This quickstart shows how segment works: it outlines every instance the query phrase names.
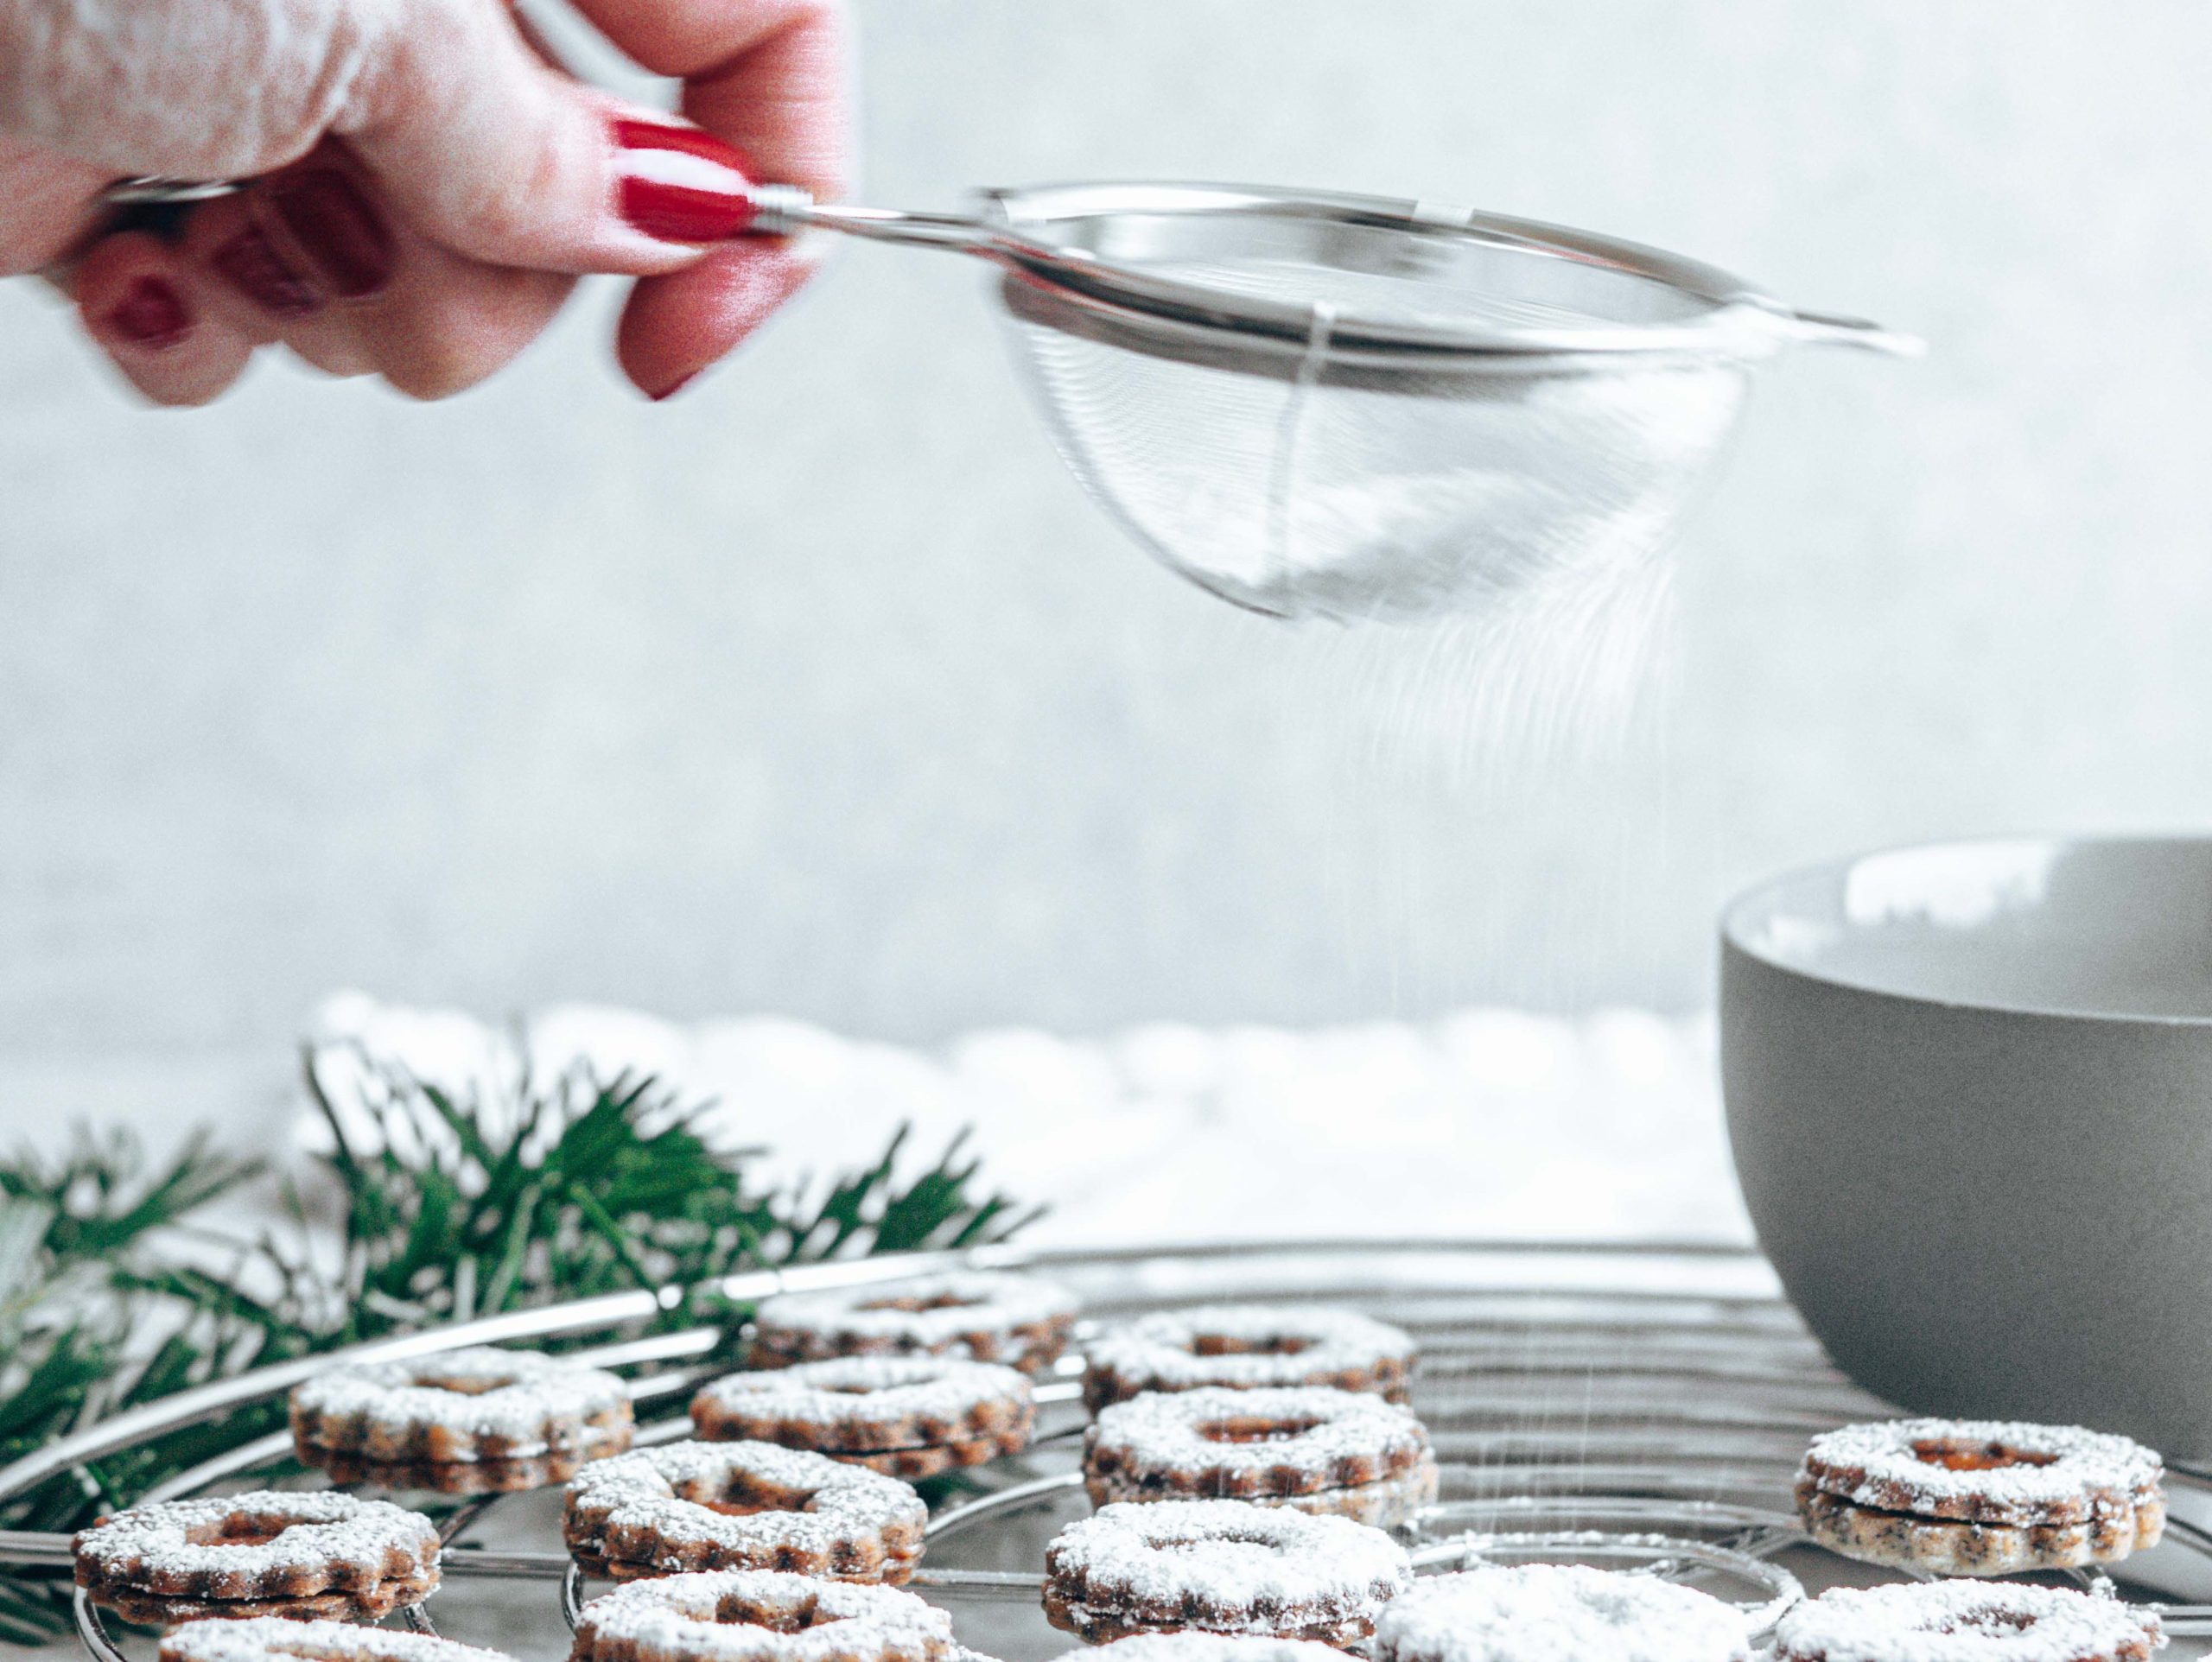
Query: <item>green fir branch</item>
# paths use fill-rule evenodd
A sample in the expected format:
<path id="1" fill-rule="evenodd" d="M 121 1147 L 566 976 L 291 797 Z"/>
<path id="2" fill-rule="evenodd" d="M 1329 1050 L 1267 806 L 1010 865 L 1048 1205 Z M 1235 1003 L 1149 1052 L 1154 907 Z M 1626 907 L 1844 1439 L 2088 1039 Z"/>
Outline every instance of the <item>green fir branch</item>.
<path id="1" fill-rule="evenodd" d="M 304 1084 L 332 1144 L 305 1182 L 275 1185 L 284 1227 L 242 1238 L 205 1225 L 207 1207 L 262 1175 L 258 1164 L 213 1156 L 203 1133 L 156 1169 L 126 1137 L 83 1134 L 60 1159 L 0 1159 L 0 1463 L 7 1463 L 104 1417 L 251 1367 L 418 1328 L 630 1289 L 711 1285 L 735 1272 L 860 1253 L 974 1246 L 1007 1240 L 1042 1211 L 982 1189 L 963 1131 L 926 1170 L 903 1182 L 897 1172 L 910 1131 L 902 1126 L 875 1160 L 831 1179 L 820 1196 L 755 1182 L 765 1147 L 721 1147 L 705 1127 L 709 1105 L 688 1105 L 650 1076 L 570 1074 L 542 1083 L 524 1079 L 502 1101 L 459 1097 L 394 1069 L 366 1065 L 364 1088 L 343 1105 L 334 1100 L 309 1050 Z M 68 1532 L 188 1469 L 283 1424 L 282 1401 L 260 1404 L 60 1476 L 0 1507 L 0 1529 Z M 0 1579 L 0 1642 L 37 1645 L 67 1630 L 67 1581 L 14 1575 Z M 663 1327 L 744 1316 L 709 1298 L 697 1309 L 664 1311 Z M 335 1240 L 310 1219 L 335 1213 Z"/>

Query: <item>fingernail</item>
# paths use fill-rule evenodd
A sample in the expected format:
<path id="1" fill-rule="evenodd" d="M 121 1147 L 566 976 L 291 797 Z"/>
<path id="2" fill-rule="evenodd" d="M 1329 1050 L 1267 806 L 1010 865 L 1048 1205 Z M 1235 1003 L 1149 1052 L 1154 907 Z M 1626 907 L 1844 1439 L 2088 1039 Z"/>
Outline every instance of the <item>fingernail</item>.
<path id="1" fill-rule="evenodd" d="M 756 213 L 750 185 L 750 164 L 738 149 L 696 128 L 625 118 L 613 123 L 613 137 L 620 152 L 617 204 L 621 217 L 635 230 L 658 241 L 709 244 L 736 235 L 750 223 Z"/>
<path id="2" fill-rule="evenodd" d="M 281 175 L 265 188 L 265 200 L 331 290 L 343 299 L 363 299 L 381 291 L 391 280 L 397 252 L 394 238 L 373 205 L 346 174 L 329 168 Z"/>
<path id="3" fill-rule="evenodd" d="M 211 255 L 209 263 L 234 287 L 270 313 L 286 317 L 306 315 L 319 309 L 320 301 L 304 279 L 285 262 L 259 229 L 249 226 Z"/>
<path id="4" fill-rule="evenodd" d="M 115 333 L 131 344 L 156 351 L 164 351 L 182 342 L 191 332 L 192 318 L 177 290 L 168 282 L 154 276 L 143 276 L 130 282 L 121 301 L 107 314 L 107 322 Z"/>
<path id="5" fill-rule="evenodd" d="M 695 371 L 685 374 L 659 390 L 648 395 L 654 403 L 663 402 L 671 398 L 696 378 L 698 371 Z"/>

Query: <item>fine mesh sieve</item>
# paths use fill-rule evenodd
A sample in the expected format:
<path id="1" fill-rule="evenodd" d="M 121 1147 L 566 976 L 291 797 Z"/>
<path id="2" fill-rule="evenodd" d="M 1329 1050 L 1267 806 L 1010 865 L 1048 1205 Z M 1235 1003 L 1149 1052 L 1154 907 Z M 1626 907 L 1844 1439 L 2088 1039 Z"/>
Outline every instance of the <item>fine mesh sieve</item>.
<path id="1" fill-rule="evenodd" d="M 1211 185 L 1100 183 L 988 192 L 973 219 L 830 207 L 763 187 L 754 231 L 817 225 L 880 238 L 949 244 L 996 260 L 1006 325 L 1062 456 L 1094 498 L 1163 562 L 1226 599 L 1274 616 L 1402 619 L 1477 608 L 1502 593 L 1569 574 L 1603 574 L 1644 556 L 1664 540 L 1737 423 L 1753 365 L 1791 342 L 1816 339 L 1907 352 L 1916 344 L 1858 320 L 1796 314 L 1714 269 L 1610 238 L 1430 203 Z"/>
<path id="2" fill-rule="evenodd" d="M 1275 616 L 1406 619 L 1478 608 L 1498 595 L 1564 575 L 1605 576 L 1662 544 L 1735 427 L 1755 364 L 1796 341 L 1826 341 L 1905 354 L 1917 344 L 1860 320 L 1795 313 L 1720 270 L 1612 238 L 1429 202 L 1205 184 L 1094 183 L 985 192 L 974 215 L 914 213 L 818 203 L 794 187 L 760 184 L 731 216 L 733 234 L 785 234 L 811 228 L 976 254 L 996 263 L 1005 323 L 1063 458 L 1092 496 L 1161 561 L 1226 599 Z M 112 193 L 118 201 L 145 201 L 193 187 L 133 180 Z"/>

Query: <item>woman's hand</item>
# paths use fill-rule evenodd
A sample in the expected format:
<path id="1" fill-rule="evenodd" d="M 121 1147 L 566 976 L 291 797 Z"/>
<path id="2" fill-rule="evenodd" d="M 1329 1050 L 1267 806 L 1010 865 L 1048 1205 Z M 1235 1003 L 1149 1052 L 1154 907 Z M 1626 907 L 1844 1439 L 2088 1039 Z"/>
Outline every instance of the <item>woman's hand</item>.
<path id="1" fill-rule="evenodd" d="M 279 342 L 332 374 L 377 373 L 415 396 L 438 397 L 469 386 L 516 356 L 552 318 L 581 272 L 638 276 L 619 329 L 620 361 L 640 390 L 663 398 L 746 338 L 808 275 L 807 255 L 782 240 L 732 241 L 743 170 L 833 195 L 844 189 L 847 149 L 843 25 L 835 0 L 578 0 L 588 18 L 644 67 L 683 81 L 682 121 L 622 105 L 553 68 L 499 0 L 0 0 L 0 275 L 57 270 L 73 295 L 85 327 L 141 391 L 162 404 L 204 403 L 234 382 L 257 346 Z M 253 181 L 248 190 L 193 207 L 173 240 L 137 230 L 102 233 L 104 187 L 133 174 Z"/>

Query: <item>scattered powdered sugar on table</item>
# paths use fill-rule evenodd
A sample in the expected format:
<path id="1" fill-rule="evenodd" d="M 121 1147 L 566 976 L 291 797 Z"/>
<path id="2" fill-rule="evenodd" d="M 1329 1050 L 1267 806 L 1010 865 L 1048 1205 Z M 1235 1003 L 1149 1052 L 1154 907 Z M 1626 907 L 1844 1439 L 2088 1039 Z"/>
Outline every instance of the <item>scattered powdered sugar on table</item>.
<path id="1" fill-rule="evenodd" d="M 2120 1601 L 2067 1589 L 2010 1583 L 1952 1581 L 1834 1590 L 1799 1604 L 1783 1617 L 1775 1632 L 1775 1655 L 1784 1662 L 2097 1662 L 2101 1659 L 2140 1659 L 2167 1643 L 2158 1616 Z"/>
<path id="2" fill-rule="evenodd" d="M 271 1659 L 301 1659 L 302 1662 L 512 1662 L 499 1652 L 471 1646 L 444 1638 L 328 1620 L 302 1621 L 274 1617 L 197 1620 L 177 1627 L 162 1638 L 159 1649 L 160 1662 L 271 1662 Z"/>
<path id="3" fill-rule="evenodd" d="M 1372 1394 L 1321 1387 L 1239 1389 L 1203 1387 L 1185 1392 L 1147 1394 L 1101 1408 L 1087 1437 L 1090 1443 L 1121 1449 L 1128 1475 L 1198 1469 L 1263 1472 L 1283 1468 L 1328 1476 L 1349 1461 L 1411 1459 L 1429 1446 L 1427 1432 L 1411 1412 Z M 1249 1442 L 1217 1440 L 1205 1435 L 1210 1423 L 1274 1420 L 1298 1430 Z"/>
<path id="4" fill-rule="evenodd" d="M 79 1557 L 112 1570 L 139 1559 L 176 1573 L 271 1574 L 321 1569 L 353 1561 L 379 1566 L 395 1546 L 425 1564 L 436 1561 L 437 1532 L 429 1519 L 385 1501 L 361 1499 L 340 1491 L 264 1491 L 220 1497 L 161 1502 L 123 1512 L 76 1537 Z M 219 1530 L 235 1517 L 281 1524 L 283 1532 L 264 1541 L 193 1542 L 192 1532 Z"/>
<path id="5" fill-rule="evenodd" d="M 294 1409 L 315 1416 L 447 1427 L 463 1436 L 499 1437 L 514 1443 L 503 1452 L 517 1456 L 546 1453 L 548 1421 L 590 1418 L 626 1405 L 628 1393 L 623 1381 L 613 1373 L 533 1353 L 477 1347 L 413 1361 L 372 1363 L 329 1370 L 302 1383 L 291 1394 Z M 449 1380 L 466 1387 L 448 1390 L 431 1382 Z"/>
<path id="6" fill-rule="evenodd" d="M 1705 1593 L 1656 1577 L 1575 1565 L 1535 1564 L 1487 1568 L 1427 1578 L 1386 1607 L 1376 1627 L 1375 1652 L 1380 1662 L 1749 1662 L 1750 1626 L 1741 1612 Z"/>
<path id="7" fill-rule="evenodd" d="M 915 1595 L 893 1588 L 829 1582 L 772 1570 L 721 1570 L 683 1574 L 635 1582 L 586 1604 L 576 1625 L 580 1654 L 610 1642 L 626 1656 L 683 1658 L 688 1662 L 812 1662 L 813 1659 L 852 1655 L 912 1658 L 949 1655 L 954 1646 L 950 1617 Z M 749 1611 L 753 1619 L 726 1619 L 724 1610 Z"/>

